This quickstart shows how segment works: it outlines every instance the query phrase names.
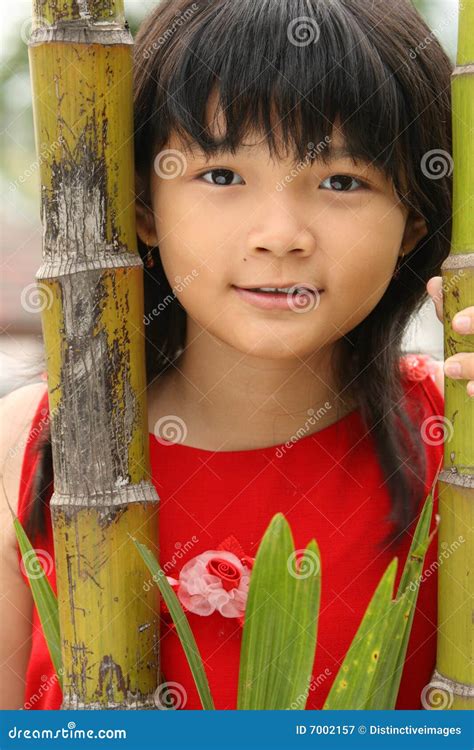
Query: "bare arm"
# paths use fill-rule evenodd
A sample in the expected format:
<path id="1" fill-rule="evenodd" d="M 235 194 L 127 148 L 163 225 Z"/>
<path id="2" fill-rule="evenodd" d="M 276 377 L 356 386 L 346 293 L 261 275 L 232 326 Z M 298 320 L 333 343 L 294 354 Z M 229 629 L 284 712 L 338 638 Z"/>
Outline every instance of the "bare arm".
<path id="1" fill-rule="evenodd" d="M 6 501 L 7 497 L 13 511 L 17 512 L 21 468 L 27 439 L 34 413 L 46 388 L 45 383 L 37 383 L 17 389 L 0 400 L 0 521 L 0 603 L 1 608 L 0 625 L 0 710 L 23 708 L 26 670 L 31 648 L 32 620 L 33 601 L 30 589 L 21 576 L 16 549 L 16 539 L 10 511 Z"/>

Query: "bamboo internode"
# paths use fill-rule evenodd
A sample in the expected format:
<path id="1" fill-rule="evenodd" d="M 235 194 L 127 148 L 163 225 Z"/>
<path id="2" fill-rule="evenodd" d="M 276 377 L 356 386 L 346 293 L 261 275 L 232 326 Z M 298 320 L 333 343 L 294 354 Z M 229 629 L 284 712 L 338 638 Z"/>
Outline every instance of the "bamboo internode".
<path id="1" fill-rule="evenodd" d="M 143 316 L 143 265 L 136 246 L 134 191 L 132 86 L 132 38 L 125 21 L 121 0 L 91 0 L 83 4 L 70 0 L 36 0 L 29 50 L 37 153 L 46 153 L 40 169 L 43 234 L 43 263 L 36 274 L 43 298 L 42 321 L 46 355 L 54 473 L 54 493 L 51 500 L 63 666 L 63 709 L 155 708 L 154 697 L 159 675 L 159 622 L 157 588 L 143 586 L 150 575 L 130 540 L 131 534 L 158 552 L 158 497 L 150 478 Z"/>
<path id="2" fill-rule="evenodd" d="M 474 702 L 472 593 L 474 569 L 474 548 L 472 536 L 474 509 L 474 401 L 466 393 L 466 381 L 445 378 L 445 418 L 446 434 L 443 469 L 439 478 L 439 505 L 440 521 L 438 541 L 439 564 L 437 666 L 432 683 L 438 694 L 438 707 L 457 709 L 473 708 Z M 472 134 L 474 127 L 474 0 L 464 0 L 460 4 L 457 61 L 452 75 L 453 139 L 454 177 L 453 188 L 453 228 L 450 254 L 442 266 L 445 320 L 444 354 L 445 359 L 459 352 L 473 351 L 471 337 L 457 334 L 452 330 L 452 319 L 456 313 L 474 303 L 474 156 L 472 146 Z"/>

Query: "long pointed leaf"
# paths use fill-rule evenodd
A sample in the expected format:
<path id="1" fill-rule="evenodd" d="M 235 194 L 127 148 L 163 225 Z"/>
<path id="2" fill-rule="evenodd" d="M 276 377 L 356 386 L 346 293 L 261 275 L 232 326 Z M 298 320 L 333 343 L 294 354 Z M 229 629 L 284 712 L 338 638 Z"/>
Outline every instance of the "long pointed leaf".
<path id="1" fill-rule="evenodd" d="M 153 553 L 143 544 L 131 537 L 137 549 L 153 577 L 167 606 L 173 620 L 195 682 L 200 698 L 203 710 L 214 710 L 214 705 L 203 663 L 199 650 L 187 618 L 175 593 L 169 583 L 164 572 L 157 561 Z"/>
<path id="2" fill-rule="evenodd" d="M 376 676 L 372 686 L 371 696 L 367 704 L 367 709 L 394 710 L 397 698 L 408 644 L 415 611 L 419 588 L 419 578 L 422 573 L 426 552 L 432 539 L 436 532 L 429 536 L 433 505 L 433 495 L 429 494 L 426 500 L 416 528 L 400 581 L 396 600 L 391 603 L 389 615 L 389 621 L 386 632 L 386 643 L 382 651 Z"/>
<path id="3" fill-rule="evenodd" d="M 278 513 L 272 519 L 261 541 L 252 571 L 246 608 L 241 651 L 237 709 L 289 709 L 296 702 L 307 699 L 316 645 L 316 634 L 320 595 L 320 571 L 319 554 L 316 542 L 312 540 L 303 555 L 303 564 L 313 565 L 316 571 L 307 577 L 291 571 L 290 563 L 296 557 L 291 531 L 283 514 Z"/>
<path id="4" fill-rule="evenodd" d="M 398 561 L 395 557 L 388 566 L 376 589 L 369 604 L 356 634 L 334 681 L 323 708 L 327 710 L 347 710 L 364 709 L 370 692 L 371 684 L 375 674 L 378 660 L 384 643 L 385 632 L 388 622 L 389 607 L 391 603 Z"/>
<path id="5" fill-rule="evenodd" d="M 26 571 L 46 642 L 56 673 L 59 682 L 62 689 L 62 663 L 58 608 L 57 599 L 37 556 L 18 518 L 14 517 L 14 526 L 22 558 L 27 560 Z M 35 571 L 33 575 L 28 575 L 28 568 Z"/>

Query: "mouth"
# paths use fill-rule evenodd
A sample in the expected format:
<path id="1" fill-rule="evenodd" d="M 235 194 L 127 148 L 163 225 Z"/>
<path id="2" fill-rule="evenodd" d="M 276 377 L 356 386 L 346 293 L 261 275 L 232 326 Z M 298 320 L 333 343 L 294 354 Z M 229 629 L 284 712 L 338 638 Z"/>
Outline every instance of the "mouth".
<path id="1" fill-rule="evenodd" d="M 231 285 L 241 299 L 259 308 L 269 310 L 273 309 L 278 310 L 284 310 L 296 312 L 306 312 L 316 308 L 319 304 L 320 298 L 325 290 L 313 284 L 295 282 L 286 284 L 272 285 L 263 285 L 260 287 L 240 287 L 235 285 Z"/>

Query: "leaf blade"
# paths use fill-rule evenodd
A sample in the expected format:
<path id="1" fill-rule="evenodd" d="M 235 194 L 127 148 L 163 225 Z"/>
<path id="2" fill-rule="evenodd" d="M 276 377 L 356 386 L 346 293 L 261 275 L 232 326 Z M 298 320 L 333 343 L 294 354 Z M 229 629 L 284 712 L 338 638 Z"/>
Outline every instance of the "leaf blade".
<path id="1" fill-rule="evenodd" d="M 196 685 L 203 709 L 208 710 L 214 710 L 214 704 L 210 690 L 207 677 L 199 650 L 187 618 L 175 593 L 166 578 L 165 574 L 154 555 L 148 547 L 137 540 L 131 537 L 138 551 L 153 577 L 167 606 L 173 620 Z"/>

